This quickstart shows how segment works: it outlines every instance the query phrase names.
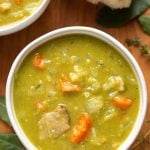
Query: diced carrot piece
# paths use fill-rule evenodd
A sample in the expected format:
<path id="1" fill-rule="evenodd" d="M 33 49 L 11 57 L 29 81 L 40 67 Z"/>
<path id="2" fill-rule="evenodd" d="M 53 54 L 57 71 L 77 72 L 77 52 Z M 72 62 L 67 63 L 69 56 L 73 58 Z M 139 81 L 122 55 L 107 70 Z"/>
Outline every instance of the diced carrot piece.
<path id="1" fill-rule="evenodd" d="M 44 67 L 43 59 L 41 55 L 38 53 L 34 56 L 33 62 L 33 66 L 39 69 L 43 69 Z"/>
<path id="2" fill-rule="evenodd" d="M 121 109 L 127 109 L 132 105 L 133 101 L 132 100 L 128 98 L 114 97 L 113 100 L 113 104 L 117 107 Z"/>
<path id="3" fill-rule="evenodd" d="M 23 0 L 15 0 L 15 4 L 20 5 L 21 4 Z"/>
<path id="4" fill-rule="evenodd" d="M 91 129 L 92 125 L 92 121 L 91 117 L 87 114 L 82 114 L 80 117 L 78 122 L 73 129 L 73 133 L 71 137 L 71 142 L 75 144 L 79 143 L 85 139 L 88 135 Z"/>
<path id="5" fill-rule="evenodd" d="M 79 92 L 81 89 L 79 85 L 71 83 L 71 81 L 63 74 L 62 73 L 60 80 L 61 91 L 64 92 Z"/>

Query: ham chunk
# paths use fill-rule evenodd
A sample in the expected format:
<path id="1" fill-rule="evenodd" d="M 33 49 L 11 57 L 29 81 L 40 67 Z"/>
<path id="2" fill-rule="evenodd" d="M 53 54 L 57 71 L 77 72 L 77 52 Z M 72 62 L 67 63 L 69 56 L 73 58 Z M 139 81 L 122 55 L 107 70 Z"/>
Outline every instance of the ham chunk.
<path id="1" fill-rule="evenodd" d="M 56 138 L 61 135 L 65 132 L 70 128 L 70 122 L 69 122 L 70 120 L 68 112 L 65 105 L 61 104 L 60 104 L 53 110 L 55 111 L 49 112 L 44 114 L 38 123 L 39 125 L 39 131 L 40 139 L 51 138 Z"/>

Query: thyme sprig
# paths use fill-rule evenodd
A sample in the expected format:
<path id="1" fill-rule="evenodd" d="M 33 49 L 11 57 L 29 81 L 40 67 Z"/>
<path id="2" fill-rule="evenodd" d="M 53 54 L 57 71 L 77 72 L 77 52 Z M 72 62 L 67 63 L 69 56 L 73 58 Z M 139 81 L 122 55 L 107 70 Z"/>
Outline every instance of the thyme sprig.
<path id="1" fill-rule="evenodd" d="M 146 145 L 150 145 L 150 127 L 149 130 L 148 128 L 146 132 L 141 134 L 137 139 L 135 143 L 132 145 L 131 150 L 134 149 L 138 148 L 136 147 L 140 145 L 143 149 L 144 147 L 145 149 Z M 150 120 L 147 120 L 143 123 L 148 124 L 146 123 L 150 124 Z"/>
<path id="2" fill-rule="evenodd" d="M 136 37 L 132 39 L 126 39 L 125 42 L 126 43 L 128 47 L 134 46 L 134 47 L 138 48 L 142 55 L 147 57 L 149 61 L 150 59 L 150 46 L 146 45 L 148 44 L 143 43 L 139 37 Z"/>
<path id="3" fill-rule="evenodd" d="M 139 47 L 141 44 L 141 40 L 137 37 L 136 37 L 132 39 L 128 39 L 128 37 L 125 41 L 126 43 L 129 47 L 132 46 Z"/>

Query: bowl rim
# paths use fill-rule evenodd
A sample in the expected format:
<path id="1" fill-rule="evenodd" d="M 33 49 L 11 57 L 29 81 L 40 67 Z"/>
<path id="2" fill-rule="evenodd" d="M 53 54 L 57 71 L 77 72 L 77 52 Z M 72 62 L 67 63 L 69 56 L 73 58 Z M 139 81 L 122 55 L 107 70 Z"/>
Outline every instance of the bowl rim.
<path id="1" fill-rule="evenodd" d="M 13 78 L 20 65 L 27 55 L 42 44 L 55 38 L 61 37 L 65 35 L 76 34 L 83 34 L 95 37 L 105 42 L 115 48 L 115 50 L 119 52 L 124 58 L 128 63 L 132 69 L 137 79 L 139 87 L 140 95 L 140 103 L 139 110 L 137 116 L 137 118 L 130 133 L 126 139 L 125 140 L 118 148 L 118 150 L 127 150 L 132 144 L 135 140 L 138 135 L 143 124 L 147 109 L 147 89 L 144 77 L 142 72 L 136 60 L 135 59 L 127 49 L 118 41 L 110 35 L 100 30 L 94 28 L 82 26 L 73 26 L 69 27 L 66 27 L 58 29 L 55 30 L 45 34 L 36 39 L 26 46 L 18 55 L 13 63 L 8 76 L 6 86 L 6 105 L 8 114 L 13 127 L 16 133 L 23 144 L 28 150 L 37 149 L 31 143 L 21 128 L 18 121 L 17 120 L 13 106 L 13 96 L 12 98 L 13 92 Z"/>
<path id="2" fill-rule="evenodd" d="M 14 33 L 21 30 L 25 28 L 37 20 L 43 13 L 47 7 L 49 3 L 52 0 L 43 0 L 39 6 L 32 14 L 27 17 L 16 22 L 11 23 L 7 25 L 1 26 L 0 29 L 0 36 L 2 36 Z"/>

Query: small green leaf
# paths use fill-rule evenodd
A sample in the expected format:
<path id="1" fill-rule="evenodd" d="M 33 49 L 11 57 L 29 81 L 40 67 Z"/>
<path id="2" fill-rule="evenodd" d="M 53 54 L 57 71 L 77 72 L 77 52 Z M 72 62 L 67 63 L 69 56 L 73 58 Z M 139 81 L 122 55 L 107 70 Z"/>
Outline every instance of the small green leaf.
<path id="1" fill-rule="evenodd" d="M 11 133 L 9 134 L 0 134 L 0 150 L 25 150 L 24 146 L 23 146 L 16 135 L 16 134 Z"/>
<path id="2" fill-rule="evenodd" d="M 135 18 L 145 11 L 150 7 L 150 0 L 133 0 L 133 1 L 130 7 L 128 8 L 122 9 L 118 9 L 114 10 L 106 6 L 99 11 L 97 17 L 97 19 L 96 19 L 98 23 L 105 27 L 115 27 L 120 26 L 126 23 Z"/>
<path id="3" fill-rule="evenodd" d="M 150 35 L 150 16 L 141 16 L 139 19 L 139 21 L 143 30 L 144 30 L 144 32 Z"/>
<path id="4" fill-rule="evenodd" d="M 1 119 L 10 125 L 11 125 L 10 122 L 7 112 L 5 102 L 5 98 L 0 96 L 0 119 Z"/>

